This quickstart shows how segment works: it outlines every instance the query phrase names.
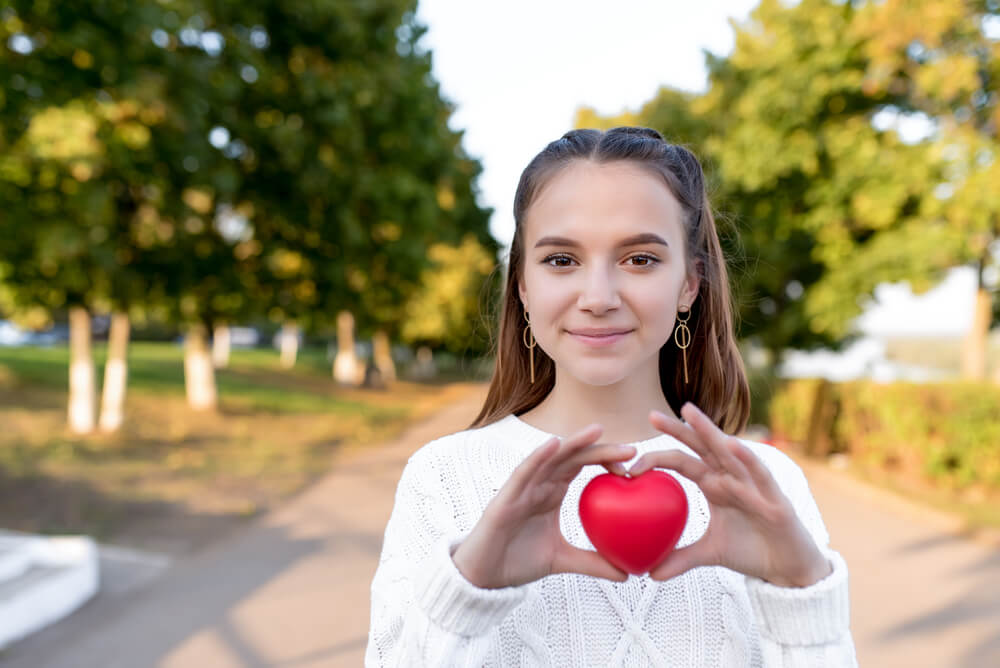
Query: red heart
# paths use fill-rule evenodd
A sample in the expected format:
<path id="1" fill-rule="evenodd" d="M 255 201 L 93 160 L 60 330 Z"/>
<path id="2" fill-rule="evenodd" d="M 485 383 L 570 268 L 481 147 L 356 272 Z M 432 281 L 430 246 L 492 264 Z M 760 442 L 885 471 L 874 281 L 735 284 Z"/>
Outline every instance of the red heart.
<path id="1" fill-rule="evenodd" d="M 637 575 L 646 573 L 663 561 L 676 545 L 687 521 L 688 505 L 686 496 L 681 485 L 673 476 L 658 470 L 651 470 L 634 478 L 607 473 L 596 476 L 586 486 L 580 496 L 579 509 L 582 526 L 597 551 L 611 563 L 622 570 Z"/>

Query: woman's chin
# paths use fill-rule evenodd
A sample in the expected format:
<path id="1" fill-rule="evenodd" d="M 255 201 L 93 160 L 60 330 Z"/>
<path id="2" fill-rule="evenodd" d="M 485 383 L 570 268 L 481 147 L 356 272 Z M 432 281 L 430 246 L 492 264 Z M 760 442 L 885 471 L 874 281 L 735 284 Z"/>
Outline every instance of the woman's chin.
<path id="1" fill-rule="evenodd" d="M 622 371 L 621 367 L 611 369 L 582 369 L 570 374 L 576 381 L 586 385 L 597 386 L 609 386 L 618 384 L 630 376 Z"/>

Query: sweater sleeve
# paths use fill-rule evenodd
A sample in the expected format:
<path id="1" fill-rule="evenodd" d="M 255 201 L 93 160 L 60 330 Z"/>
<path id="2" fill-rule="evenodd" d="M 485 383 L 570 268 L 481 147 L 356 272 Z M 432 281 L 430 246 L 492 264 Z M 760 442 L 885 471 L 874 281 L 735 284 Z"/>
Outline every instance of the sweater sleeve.
<path id="1" fill-rule="evenodd" d="M 849 625 L 848 571 L 846 563 L 840 554 L 830 548 L 828 534 L 803 472 L 794 461 L 782 454 L 783 476 L 790 482 L 783 487 L 801 520 L 832 567 L 832 571 L 827 577 L 812 585 L 800 588 L 777 586 L 755 577 L 745 576 L 752 607 L 760 629 L 764 667 L 769 668 L 789 668 L 801 666 L 814 666 L 818 668 L 856 668 L 858 664 Z"/>
<path id="2" fill-rule="evenodd" d="M 394 506 L 386 528 L 380 560 L 371 587 L 371 619 L 364 666 L 482 666 L 491 648 L 491 633 L 524 598 L 527 585 L 497 589 L 481 589 L 467 581 L 454 564 L 451 555 L 468 533 L 458 531 L 454 506 L 444 490 L 440 474 L 428 459 L 418 452 L 406 465 L 397 488 Z"/>

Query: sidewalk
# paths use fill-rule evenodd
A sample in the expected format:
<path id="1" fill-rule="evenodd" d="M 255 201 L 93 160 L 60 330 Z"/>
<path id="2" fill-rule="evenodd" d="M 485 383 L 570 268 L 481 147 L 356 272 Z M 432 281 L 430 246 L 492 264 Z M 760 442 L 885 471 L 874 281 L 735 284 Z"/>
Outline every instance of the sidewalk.
<path id="1" fill-rule="evenodd" d="M 954 517 L 913 503 L 820 464 L 800 460 L 831 536 L 831 546 L 841 552 L 849 565 L 852 629 L 860 666 L 887 668 L 926 666 L 957 668 L 981 668 L 1000 665 L 1000 546 L 994 541 L 974 541 L 962 536 L 960 522 Z"/>
<path id="2" fill-rule="evenodd" d="M 192 558 L 178 561 L 156 580 L 101 608 L 88 606 L 61 623 L 28 639 L 0 658 L 2 668 L 289 667 L 361 666 L 367 641 L 370 587 L 400 472 L 411 452 L 433 438 L 468 427 L 486 394 L 482 390 L 456 402 L 385 447 L 346 454 L 323 480 L 249 529 Z M 949 520 L 820 466 L 806 463 L 806 472 L 833 539 L 833 546 L 844 554 L 851 570 L 852 628 L 861 666 L 934 666 L 963 667 L 1000 666 L 1000 550 L 957 537 Z"/>

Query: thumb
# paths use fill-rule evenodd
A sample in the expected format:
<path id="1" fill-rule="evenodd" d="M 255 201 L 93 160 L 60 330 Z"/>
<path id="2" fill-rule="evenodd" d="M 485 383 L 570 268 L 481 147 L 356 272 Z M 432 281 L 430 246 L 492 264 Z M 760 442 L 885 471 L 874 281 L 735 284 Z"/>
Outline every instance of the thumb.
<path id="1" fill-rule="evenodd" d="M 671 552 L 666 559 L 649 572 L 652 580 L 665 581 L 683 574 L 689 570 L 698 567 L 712 564 L 705 540 L 699 540 L 693 544 Z"/>
<path id="2" fill-rule="evenodd" d="M 627 580 L 628 574 L 613 565 L 595 551 L 579 549 L 566 542 L 557 554 L 552 573 L 577 573 L 622 582 Z"/>

